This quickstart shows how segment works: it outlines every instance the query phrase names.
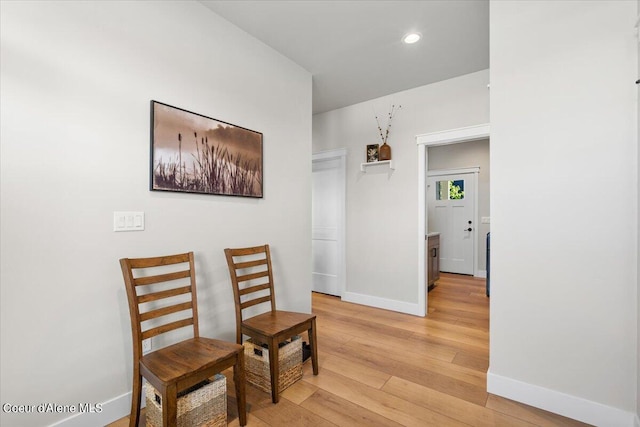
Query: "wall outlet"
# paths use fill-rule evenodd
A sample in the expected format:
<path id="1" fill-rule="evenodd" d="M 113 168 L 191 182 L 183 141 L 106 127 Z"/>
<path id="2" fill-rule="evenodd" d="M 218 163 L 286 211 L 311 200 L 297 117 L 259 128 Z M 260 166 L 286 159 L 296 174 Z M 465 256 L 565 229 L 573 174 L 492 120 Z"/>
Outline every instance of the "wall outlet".
<path id="1" fill-rule="evenodd" d="M 147 339 L 142 341 L 142 351 L 144 355 L 152 350 L 152 347 L 151 338 Z"/>

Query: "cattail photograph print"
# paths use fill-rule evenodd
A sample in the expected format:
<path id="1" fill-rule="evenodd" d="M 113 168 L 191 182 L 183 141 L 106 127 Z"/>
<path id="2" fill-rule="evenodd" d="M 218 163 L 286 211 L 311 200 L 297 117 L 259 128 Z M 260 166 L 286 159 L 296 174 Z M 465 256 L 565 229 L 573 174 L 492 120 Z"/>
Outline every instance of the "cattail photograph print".
<path id="1" fill-rule="evenodd" d="M 262 133 L 247 129 L 155 101 L 151 101 L 151 190 L 241 196 L 263 198 L 263 137 Z"/>

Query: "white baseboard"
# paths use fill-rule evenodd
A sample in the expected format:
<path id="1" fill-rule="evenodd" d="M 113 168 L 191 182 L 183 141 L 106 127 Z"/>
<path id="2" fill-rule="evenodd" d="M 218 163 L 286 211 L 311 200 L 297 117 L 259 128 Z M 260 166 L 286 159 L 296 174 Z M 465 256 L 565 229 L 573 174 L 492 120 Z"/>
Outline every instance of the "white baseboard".
<path id="1" fill-rule="evenodd" d="M 79 413 L 50 425 L 49 427 L 102 427 L 118 420 L 130 414 L 131 402 L 131 392 L 129 392 L 96 406 L 101 408 L 99 412 L 89 412 Z M 142 398 L 142 408 L 146 402 Z"/>
<path id="2" fill-rule="evenodd" d="M 395 311 L 418 316 L 421 316 L 418 305 L 411 303 L 383 298 L 351 292 L 347 292 L 345 291 L 342 296 L 343 301 L 379 308 Z"/>
<path id="3" fill-rule="evenodd" d="M 482 278 L 486 278 L 487 276 L 487 271 L 485 270 L 478 270 L 475 275 L 474 277 Z"/>
<path id="4" fill-rule="evenodd" d="M 487 373 L 487 392 L 494 394 L 567 417 L 599 427 L 631 427 L 638 426 L 638 419 L 636 415 L 618 408 L 608 406 L 571 395 L 491 373 L 491 368 Z"/>

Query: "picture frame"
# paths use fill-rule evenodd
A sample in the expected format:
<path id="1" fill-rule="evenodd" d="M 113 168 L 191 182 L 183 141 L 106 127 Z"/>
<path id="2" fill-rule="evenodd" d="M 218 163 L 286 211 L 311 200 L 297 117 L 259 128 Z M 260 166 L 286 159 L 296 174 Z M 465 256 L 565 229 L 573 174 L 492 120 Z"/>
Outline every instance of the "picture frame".
<path id="1" fill-rule="evenodd" d="M 263 198 L 263 134 L 249 129 L 156 101 L 151 100 L 150 191 L 162 191 L 237 196 L 257 198 Z"/>
<path id="2" fill-rule="evenodd" d="M 379 144 L 371 144 L 366 146 L 366 161 L 367 163 L 376 162 L 379 160 Z"/>

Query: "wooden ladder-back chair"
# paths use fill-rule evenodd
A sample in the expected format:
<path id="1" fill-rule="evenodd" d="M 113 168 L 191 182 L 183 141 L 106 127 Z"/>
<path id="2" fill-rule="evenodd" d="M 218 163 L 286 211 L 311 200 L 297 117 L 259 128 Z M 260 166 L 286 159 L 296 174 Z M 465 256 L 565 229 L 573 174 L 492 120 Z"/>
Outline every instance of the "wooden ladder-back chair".
<path id="1" fill-rule="evenodd" d="M 233 366 L 238 415 L 240 426 L 246 425 L 246 414 L 244 356 L 243 345 L 199 336 L 194 258 L 193 252 L 159 257 L 130 259 L 126 258 L 120 260 L 129 303 L 133 344 L 133 384 L 130 426 L 137 426 L 140 416 L 142 376 L 161 394 L 163 426 L 175 426 L 177 417 L 177 394 Z M 142 341 L 184 327 L 192 327 L 193 337 L 142 355 Z"/>
<path id="2" fill-rule="evenodd" d="M 270 375 L 272 399 L 273 403 L 279 403 L 279 375 L 278 354 L 279 344 L 302 332 L 308 331 L 313 371 L 314 375 L 318 374 L 316 327 L 316 316 L 312 314 L 276 310 L 276 305 L 274 291 L 274 284 L 269 245 L 253 247 L 232 249 L 224 249 L 230 273 L 235 300 L 236 322 L 236 339 L 238 344 L 242 344 L 243 333 L 254 340 L 267 345 L 269 352 Z M 270 310 L 252 317 L 244 318 L 242 310 L 262 303 L 269 303 Z"/>

